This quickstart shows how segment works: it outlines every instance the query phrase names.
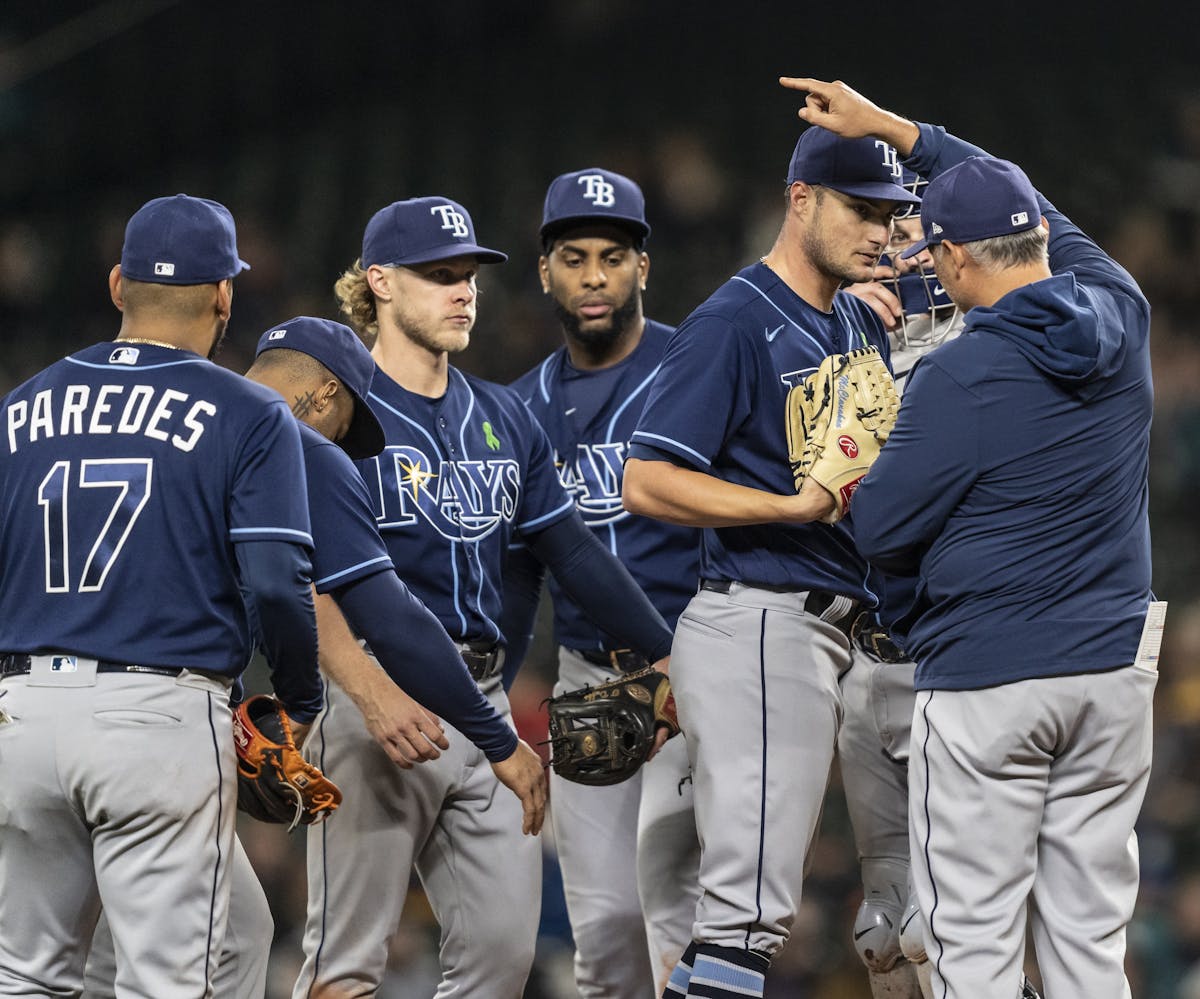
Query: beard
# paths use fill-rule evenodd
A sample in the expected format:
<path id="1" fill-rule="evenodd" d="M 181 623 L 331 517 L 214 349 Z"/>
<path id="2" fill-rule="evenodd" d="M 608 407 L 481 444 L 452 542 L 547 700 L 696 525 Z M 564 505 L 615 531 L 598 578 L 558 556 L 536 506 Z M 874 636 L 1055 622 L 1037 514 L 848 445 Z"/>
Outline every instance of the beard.
<path id="1" fill-rule="evenodd" d="M 614 307 L 605 326 L 584 329 L 582 325 L 584 321 L 575 313 L 567 309 L 556 296 L 552 296 L 553 306 L 557 318 L 568 337 L 581 343 L 591 351 L 601 353 L 607 348 L 613 345 L 629 327 L 637 315 L 638 303 L 636 291 L 632 290 L 624 302 Z"/>
<path id="2" fill-rule="evenodd" d="M 824 276 L 835 279 L 844 284 L 858 283 L 872 280 L 874 268 L 865 269 L 837 258 L 830 247 L 821 224 L 821 217 L 823 209 L 823 197 L 818 197 L 817 206 L 809 226 L 802 235 L 803 248 L 808 258 L 816 270 Z"/>
<path id="3" fill-rule="evenodd" d="M 207 354 L 208 361 L 215 361 L 225 341 L 227 329 L 227 322 L 222 322 L 216 332 L 213 343 Z"/>
<path id="4" fill-rule="evenodd" d="M 844 284 L 857 283 L 872 280 L 873 268 L 864 269 L 836 259 L 820 232 L 819 227 L 815 225 L 804 234 L 804 249 L 809 259 L 818 272 L 827 277 L 833 278 Z"/>
<path id="5" fill-rule="evenodd" d="M 441 353 L 456 354 L 466 349 L 470 341 L 470 334 L 473 324 L 465 329 L 439 329 L 434 322 L 424 321 L 408 313 L 399 302 L 393 302 L 393 319 L 396 325 L 410 341 L 431 353 Z"/>

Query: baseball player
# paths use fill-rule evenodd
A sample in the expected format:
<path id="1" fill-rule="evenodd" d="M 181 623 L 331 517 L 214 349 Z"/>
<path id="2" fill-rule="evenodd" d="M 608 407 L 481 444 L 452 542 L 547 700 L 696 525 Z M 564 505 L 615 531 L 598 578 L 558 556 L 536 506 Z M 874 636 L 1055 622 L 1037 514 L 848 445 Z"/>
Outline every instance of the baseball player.
<path id="1" fill-rule="evenodd" d="M 1020 169 L 938 129 L 886 113 L 844 85 L 797 78 L 784 84 L 810 92 L 801 115 L 843 133 L 887 140 L 930 182 L 922 207 L 923 239 L 905 254 L 929 247 L 938 279 L 967 316 L 960 337 L 917 363 L 895 431 L 855 498 L 856 540 L 863 553 L 884 570 L 920 574 L 906 645 L 918 664 L 910 762 L 910 841 L 936 996 L 1008 999 L 1021 974 L 1028 898 L 1041 975 L 1050 996 L 1129 996 L 1122 960 L 1139 879 L 1134 826 L 1149 775 L 1157 644 L 1149 651 L 1141 637 L 1160 626 L 1165 607 L 1151 602 L 1146 453 L 1152 404 L 1148 345 L 1149 307 L 1132 278 L 1036 191 Z"/>
<path id="2" fill-rule="evenodd" d="M 288 401 L 299 420 L 314 545 L 313 557 L 321 667 L 352 695 L 375 739 L 396 765 L 407 769 L 449 748 L 438 714 L 470 738 L 491 763 L 494 773 L 521 798 L 531 824 L 540 825 L 545 796 L 541 758 L 521 740 L 481 693 L 437 619 L 403 585 L 379 536 L 366 488 L 351 459 L 371 457 L 383 448 L 383 430 L 366 401 L 375 363 L 357 336 L 341 323 L 299 316 L 261 335 L 256 361 L 245 376 L 272 389 Z M 231 999 L 262 999 L 266 985 L 267 959 L 274 927 L 266 899 L 239 842 L 233 864 L 229 926 L 214 982 L 214 994 Z M 103 918 L 97 929 L 87 967 L 87 998 L 112 996 L 113 947 Z M 378 656 L 378 663 L 366 656 L 346 625 L 342 611 Z M 419 660 L 409 653 L 414 644 L 425 652 Z"/>
<path id="3" fill-rule="evenodd" d="M 916 581 L 873 573 L 871 587 L 881 598 L 880 608 L 860 611 L 852 627 L 853 665 L 841 678 L 844 717 L 838 738 L 839 767 L 862 872 L 864 897 L 852 930 L 855 949 L 867 967 L 873 999 L 930 999 L 922 935 L 909 878 L 907 763 L 914 696 L 913 679 L 915 667 L 903 650 L 903 637 L 887 627 L 905 612 Z M 937 283 L 928 252 L 906 261 L 899 255 L 921 238 L 919 205 L 910 212 L 893 220 L 893 232 L 871 282 L 849 285 L 846 290 L 871 305 L 889 330 L 892 368 L 900 391 L 916 359 L 959 332 L 961 316 Z M 900 183 L 918 195 L 925 182 L 904 169 Z"/>
<path id="4" fill-rule="evenodd" d="M 852 931 L 855 948 L 867 968 L 873 999 L 933 999 L 919 908 L 909 875 L 907 770 L 916 666 L 904 651 L 905 634 L 896 626 L 910 608 L 917 583 L 916 578 L 891 576 L 873 569 L 871 586 L 882 599 L 879 609 L 860 612 L 852 627 L 853 665 L 841 678 L 844 718 L 838 739 L 839 766 L 863 876 L 864 897 Z M 922 239 L 919 205 L 894 221 L 892 235 L 873 282 L 848 286 L 846 290 L 872 305 L 888 328 L 895 385 L 902 392 L 915 361 L 962 331 L 962 314 L 937 280 L 928 249 L 905 261 L 900 255 Z M 903 185 L 920 196 L 927 182 L 901 165 Z M 1037 992 L 1025 981 L 1020 999 L 1037 999 Z"/>
<path id="5" fill-rule="evenodd" d="M 0 770 L 0 995 L 76 995 L 81 990 L 86 949 L 102 902 L 116 943 L 116 991 L 124 996 L 209 997 L 227 920 L 236 792 L 229 692 L 251 655 L 250 612 L 257 621 L 276 691 L 301 739 L 322 703 L 310 582 L 309 529 L 298 431 L 280 398 L 208 362 L 229 321 L 233 277 L 247 266 L 238 258 L 232 217 L 216 202 L 179 195 L 148 202 L 129 219 L 120 263 L 110 273 L 111 298 L 123 315 L 119 338 L 69 355 L 7 395 L 0 406 L 6 437 L 0 460 Z"/>
<path id="6" fill-rule="evenodd" d="M 359 462 L 389 554 L 416 595 L 430 608 L 455 642 L 487 698 L 505 719 L 510 713 L 501 681 L 506 639 L 500 628 L 502 568 L 509 544 L 518 534 L 610 634 L 657 663 L 670 649 L 670 631 L 620 563 L 588 532 L 558 480 L 549 443 L 515 392 L 463 374 L 448 363 L 449 354 L 466 348 L 475 317 L 477 268 L 507 258 L 476 243 L 471 218 L 461 204 L 432 196 L 397 202 L 377 212 L 366 226 L 361 259 L 338 281 L 337 294 L 356 331 L 374 341 L 375 374 L 369 399 L 384 427 L 387 445 L 379 458 Z M 539 912 L 541 857 L 536 840 L 517 835 L 522 826 L 515 799 L 504 793 L 477 750 L 450 728 L 448 752 L 401 775 L 370 737 L 346 693 L 335 683 L 309 751 L 347 794 L 338 821 L 309 831 L 309 914 L 304 941 L 306 960 L 294 992 L 298 999 L 328 989 L 368 995 L 378 988 L 414 861 L 442 931 L 440 996 L 516 997 L 521 994 L 532 960 Z"/>
<path id="7" fill-rule="evenodd" d="M 799 905 L 806 853 L 815 834 L 842 711 L 837 677 L 850 666 L 849 626 L 859 606 L 877 603 L 846 523 L 819 525 L 811 494 L 794 492 L 783 419 L 788 391 L 830 355 L 871 345 L 888 354 L 885 329 L 869 305 L 838 291 L 843 282 L 868 281 L 888 240 L 894 210 L 918 199 L 894 181 L 894 149 L 870 140 L 843 140 L 821 129 L 808 129 L 796 144 L 788 175 L 786 215 L 776 244 L 764 258 L 735 275 L 686 319 L 670 343 L 632 440 L 623 493 L 626 509 L 676 523 L 703 526 L 700 589 L 679 618 L 672 658 L 673 683 L 695 782 L 695 817 L 702 847 L 694 939 L 670 978 L 664 996 L 761 996 L 769 959 L 784 945 Z"/>
<path id="8" fill-rule="evenodd" d="M 673 329 L 644 317 L 642 300 L 651 261 L 644 249 L 648 233 L 642 192 L 632 180 L 607 170 L 590 168 L 561 175 L 550 184 L 545 200 L 538 274 L 562 326 L 566 344 L 513 384 L 551 440 L 561 481 L 589 529 L 622 561 L 671 627 L 695 590 L 698 577 L 699 531 L 630 515 L 620 506 L 623 463 L 628 441 Z M 584 787 L 551 774 L 555 839 L 576 950 L 575 977 L 581 997 L 642 998 L 656 979 L 659 992 L 691 938 L 698 857 L 686 749 L 682 738 L 673 740 L 629 781 L 606 787 Z M 559 647 L 559 675 L 555 693 L 601 684 L 647 663 L 594 626 L 583 607 L 551 579 L 556 637 Z M 506 574 L 506 630 L 512 603 L 524 606 L 531 624 L 540 591 L 540 563 L 523 547 L 511 553 Z"/>

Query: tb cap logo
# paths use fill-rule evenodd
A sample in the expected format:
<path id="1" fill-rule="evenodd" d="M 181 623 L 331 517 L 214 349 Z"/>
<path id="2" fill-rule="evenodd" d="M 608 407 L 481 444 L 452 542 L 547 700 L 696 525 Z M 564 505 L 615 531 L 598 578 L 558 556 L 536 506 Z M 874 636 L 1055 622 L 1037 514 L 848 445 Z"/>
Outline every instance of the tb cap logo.
<path id="1" fill-rule="evenodd" d="M 883 156 L 882 160 L 882 164 L 889 168 L 894 178 L 898 181 L 902 179 L 903 175 L 903 170 L 900 164 L 897 150 L 882 140 L 875 140 L 876 147 L 880 148 Z"/>
<path id="2" fill-rule="evenodd" d="M 597 207 L 612 207 L 615 203 L 615 192 L 614 185 L 609 182 L 600 174 L 587 174 L 577 178 L 577 183 L 584 185 L 583 197 L 589 200 Z"/>
<path id="3" fill-rule="evenodd" d="M 468 236 L 469 232 L 464 215 L 456 210 L 453 206 L 444 204 L 431 207 L 430 212 L 441 216 L 441 229 L 448 231 L 456 238 L 462 239 Z"/>

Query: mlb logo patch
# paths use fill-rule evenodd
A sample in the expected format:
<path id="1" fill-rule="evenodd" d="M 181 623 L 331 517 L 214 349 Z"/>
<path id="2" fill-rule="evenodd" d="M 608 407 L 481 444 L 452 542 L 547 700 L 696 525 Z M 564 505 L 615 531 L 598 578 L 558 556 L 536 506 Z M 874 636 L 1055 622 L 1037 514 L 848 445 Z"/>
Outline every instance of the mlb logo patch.
<path id="1" fill-rule="evenodd" d="M 139 355 L 139 349 L 132 347 L 119 347 L 110 354 L 109 364 L 136 365 Z"/>
<path id="2" fill-rule="evenodd" d="M 1021 211 L 1023 212 L 1014 213 L 1011 217 L 1011 222 L 1014 227 L 1020 226 L 1028 224 L 1029 217 L 1027 212 Z"/>
<path id="3" fill-rule="evenodd" d="M 175 272 L 175 267 L 174 263 L 168 262 L 156 262 L 154 266 L 154 272 L 156 276 L 173 276 Z"/>
<path id="4" fill-rule="evenodd" d="M 78 667 L 77 657 L 73 656 L 54 656 L 51 661 L 50 672 L 59 673 L 73 673 L 77 671 Z"/>
<path id="5" fill-rule="evenodd" d="M 268 341 L 275 341 L 286 337 L 287 329 L 279 329 L 270 332 L 267 337 Z"/>

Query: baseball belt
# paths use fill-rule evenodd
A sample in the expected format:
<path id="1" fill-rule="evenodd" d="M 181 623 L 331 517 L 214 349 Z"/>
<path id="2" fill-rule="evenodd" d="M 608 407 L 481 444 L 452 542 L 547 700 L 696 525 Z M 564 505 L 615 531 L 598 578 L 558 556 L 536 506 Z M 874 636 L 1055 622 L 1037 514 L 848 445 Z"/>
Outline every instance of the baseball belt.
<path id="1" fill-rule="evenodd" d="M 889 631 L 877 622 L 873 613 L 864 611 L 855 618 L 851 632 L 852 641 L 860 649 L 883 663 L 888 664 L 907 662 L 909 658 L 902 646 L 893 639 Z"/>
<path id="2" fill-rule="evenodd" d="M 617 673 L 635 672 L 644 668 L 649 664 L 645 657 L 630 649 L 603 650 L 585 649 L 574 650 L 583 658 L 590 663 L 608 668 Z"/>
<path id="3" fill-rule="evenodd" d="M 803 607 L 804 612 L 820 618 L 837 629 L 850 638 L 858 602 L 850 601 L 848 609 L 834 620 L 824 616 L 837 601 L 849 599 L 841 595 L 821 590 L 808 590 Z M 701 579 L 700 589 L 720 593 L 730 593 L 733 580 Z M 805 592 L 800 588 L 754 583 L 744 583 L 748 587 L 783 593 L 792 593 Z"/>
<path id="4" fill-rule="evenodd" d="M 502 645 L 496 644 L 489 646 L 474 646 L 469 643 L 461 643 L 458 647 L 463 660 L 476 683 L 490 678 L 501 672 L 504 662 L 504 649 Z"/>
<path id="5" fill-rule="evenodd" d="M 189 668 L 182 667 L 151 666 L 102 660 L 97 661 L 97 673 L 121 673 L 159 675 L 176 677 Z M 2 653 L 0 657 L 0 680 L 10 677 L 30 674 L 32 666 L 30 653 Z M 191 669 L 190 672 L 212 676 L 219 675 L 208 671 Z"/>

